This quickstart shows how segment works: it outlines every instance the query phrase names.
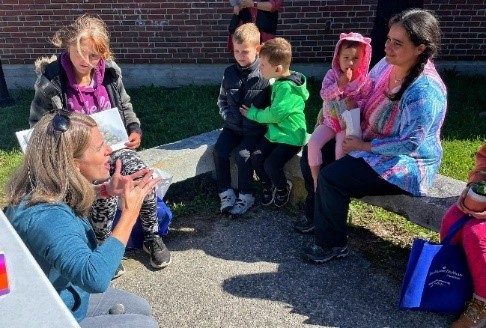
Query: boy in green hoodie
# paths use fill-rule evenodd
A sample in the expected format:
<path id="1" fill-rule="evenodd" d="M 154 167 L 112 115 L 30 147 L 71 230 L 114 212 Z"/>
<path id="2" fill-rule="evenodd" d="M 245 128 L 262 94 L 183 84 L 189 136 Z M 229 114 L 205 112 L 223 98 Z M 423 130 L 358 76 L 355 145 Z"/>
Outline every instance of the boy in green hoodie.
<path id="1" fill-rule="evenodd" d="M 282 207 L 288 202 L 292 185 L 286 178 L 283 167 L 293 156 L 297 154 L 305 143 L 307 137 L 305 117 L 304 113 L 305 103 L 309 96 L 306 86 L 306 79 L 304 75 L 290 70 L 291 56 L 291 45 L 287 40 L 278 37 L 265 42 L 260 49 L 260 70 L 264 78 L 275 81 L 272 86 L 271 105 L 263 110 L 259 110 L 253 106 L 249 107 L 242 105 L 240 111 L 243 116 L 260 123 L 268 124 L 268 129 L 266 134 L 255 148 L 251 156 L 252 165 L 263 186 L 263 198 L 261 204 L 267 206 L 273 203 L 278 207 Z"/>

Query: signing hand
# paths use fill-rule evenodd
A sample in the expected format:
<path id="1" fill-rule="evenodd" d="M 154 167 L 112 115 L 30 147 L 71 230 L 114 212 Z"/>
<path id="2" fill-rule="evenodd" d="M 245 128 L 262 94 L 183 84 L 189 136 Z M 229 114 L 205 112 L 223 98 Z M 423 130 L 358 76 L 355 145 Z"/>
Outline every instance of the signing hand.
<path id="1" fill-rule="evenodd" d="M 125 144 L 126 147 L 133 150 L 139 147 L 141 143 L 141 136 L 140 134 L 136 132 L 132 132 L 129 136 L 128 140 Z"/>
<path id="2" fill-rule="evenodd" d="M 240 109 L 239 110 L 241 114 L 245 117 L 247 117 L 248 107 L 245 105 L 241 105 Z"/>
<path id="3" fill-rule="evenodd" d="M 130 181 L 134 182 L 147 174 L 150 170 L 147 168 L 138 171 L 130 175 L 125 176 L 121 175 L 121 160 L 117 158 L 115 165 L 115 172 L 107 183 L 106 186 L 106 190 L 109 195 L 116 196 L 123 196 L 124 192 L 125 186 Z"/>

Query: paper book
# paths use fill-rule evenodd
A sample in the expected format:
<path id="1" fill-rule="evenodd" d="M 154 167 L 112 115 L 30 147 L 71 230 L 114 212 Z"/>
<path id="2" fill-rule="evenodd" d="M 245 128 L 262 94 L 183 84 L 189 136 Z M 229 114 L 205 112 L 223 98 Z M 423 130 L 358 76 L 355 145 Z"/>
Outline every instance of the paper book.
<path id="1" fill-rule="evenodd" d="M 98 127 L 106 142 L 112 149 L 114 151 L 124 148 L 125 144 L 128 140 L 128 136 L 124 125 L 117 108 L 111 108 L 111 109 L 89 115 L 98 123 Z M 32 129 L 25 130 L 16 132 L 16 136 L 23 152 L 25 153 L 26 148 L 31 135 Z"/>

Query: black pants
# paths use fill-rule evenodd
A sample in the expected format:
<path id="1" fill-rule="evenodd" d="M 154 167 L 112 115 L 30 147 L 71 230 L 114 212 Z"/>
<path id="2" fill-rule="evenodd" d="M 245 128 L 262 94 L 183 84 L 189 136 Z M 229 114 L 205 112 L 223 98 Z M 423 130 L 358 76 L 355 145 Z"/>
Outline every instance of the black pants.
<path id="1" fill-rule="evenodd" d="M 279 190 L 284 190 L 287 185 L 287 180 L 283 169 L 285 164 L 300 151 L 301 147 L 289 145 L 288 144 L 276 143 L 271 142 L 264 137 L 260 141 L 258 145 L 256 146 L 251 158 L 254 169 L 264 187 L 268 189 L 273 185 Z"/>
<path id="2" fill-rule="evenodd" d="M 308 221 L 313 222 L 314 218 L 315 199 L 314 184 L 308 161 L 308 150 L 307 145 L 304 146 L 300 163 L 301 169 L 302 174 L 304 179 L 305 187 L 307 194 L 305 201 L 304 208 L 305 216 Z M 321 148 L 322 158 L 323 162 L 320 167 L 322 168 L 335 160 L 335 139 L 332 139 Z"/>
<path id="3" fill-rule="evenodd" d="M 235 152 L 235 159 L 238 171 L 238 188 L 240 193 L 247 194 L 253 194 L 253 169 L 250 157 L 253 150 L 257 144 L 263 137 L 259 135 L 257 136 L 252 136 L 242 135 L 224 127 L 218 138 L 214 148 L 213 155 L 219 192 L 223 192 L 231 187 L 230 160 L 230 156 L 234 149 Z"/>
<path id="4" fill-rule="evenodd" d="M 314 221 L 316 229 L 315 232 L 315 243 L 322 247 L 341 247 L 347 244 L 347 220 L 350 198 L 360 198 L 364 196 L 387 195 L 403 194 L 407 192 L 381 178 L 362 158 L 356 158 L 346 155 L 346 156 L 325 166 L 319 173 L 318 180 L 315 203 Z"/>

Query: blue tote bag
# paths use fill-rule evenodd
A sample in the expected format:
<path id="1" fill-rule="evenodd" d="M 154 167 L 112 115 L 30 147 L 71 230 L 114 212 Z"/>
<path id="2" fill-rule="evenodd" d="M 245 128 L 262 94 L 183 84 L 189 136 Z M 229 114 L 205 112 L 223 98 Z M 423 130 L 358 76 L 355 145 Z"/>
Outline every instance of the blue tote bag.
<path id="1" fill-rule="evenodd" d="M 414 240 L 400 294 L 399 306 L 400 310 L 414 310 L 453 314 L 459 314 L 464 310 L 467 301 L 471 299 L 473 291 L 470 273 L 462 245 L 452 245 L 451 241 L 454 236 L 470 218 L 466 215 L 456 222 L 450 229 L 443 241 L 439 244 L 419 239 Z"/>
<path id="2" fill-rule="evenodd" d="M 157 214 L 159 229 L 159 235 L 167 235 L 169 231 L 169 226 L 172 220 L 173 215 L 171 211 L 165 203 L 161 198 L 157 197 Z M 137 220 L 133 228 L 126 246 L 127 249 L 132 249 L 141 248 L 143 243 L 144 237 L 144 232 L 140 220 Z M 113 227 L 115 226 L 119 219 L 121 213 L 118 209 L 113 222 Z"/>

